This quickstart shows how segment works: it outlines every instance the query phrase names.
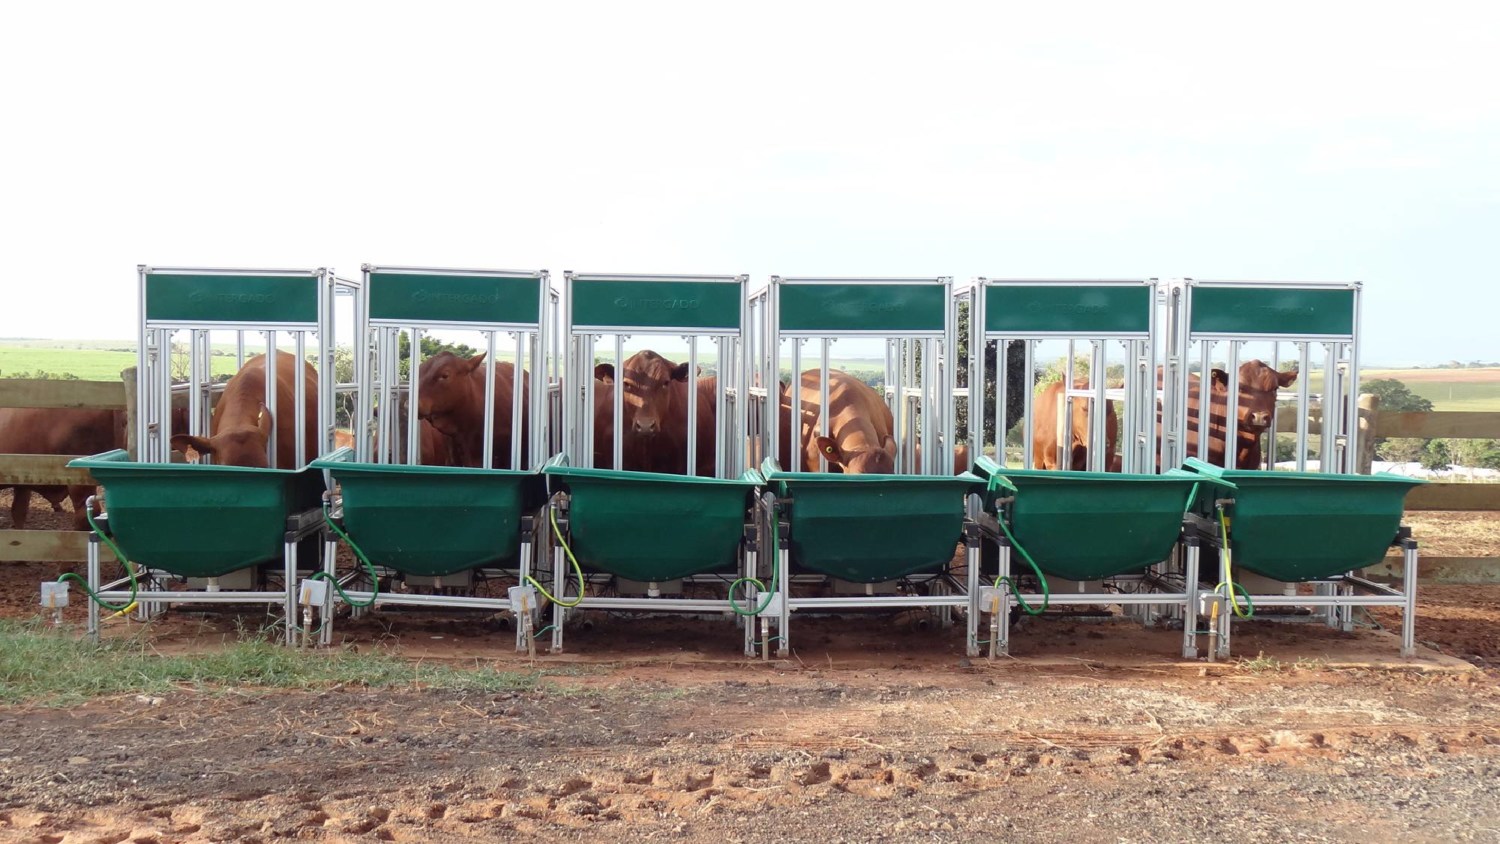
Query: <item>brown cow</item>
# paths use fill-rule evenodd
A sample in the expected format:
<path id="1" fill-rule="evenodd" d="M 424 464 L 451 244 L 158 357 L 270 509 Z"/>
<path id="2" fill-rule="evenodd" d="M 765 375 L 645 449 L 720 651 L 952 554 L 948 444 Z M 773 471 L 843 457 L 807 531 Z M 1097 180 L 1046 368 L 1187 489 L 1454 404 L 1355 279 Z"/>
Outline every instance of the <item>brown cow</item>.
<path id="1" fill-rule="evenodd" d="M 1279 390 L 1294 384 L 1298 371 L 1279 372 L 1257 358 L 1239 366 L 1237 414 L 1237 439 L 1235 469 L 1259 469 L 1263 457 L 1261 439 L 1272 423 Z M 1211 374 L 1208 453 L 1203 459 L 1214 465 L 1224 466 L 1229 401 L 1228 376 L 1223 369 L 1212 369 Z M 1199 457 L 1201 381 L 1197 375 L 1189 375 L 1185 456 Z M 1161 436 L 1160 407 L 1157 421 L 1158 441 Z M 1158 387 L 1162 380 L 1162 370 L 1158 368 Z"/>
<path id="2" fill-rule="evenodd" d="M 454 465 L 450 438 L 438 431 L 429 421 L 422 419 L 419 423 L 420 450 L 419 461 L 421 465 L 449 466 Z M 408 433 L 404 423 L 405 401 L 395 423 L 397 448 L 392 461 L 398 464 L 406 463 Z M 348 443 L 341 439 L 345 434 L 341 431 L 335 434 L 335 448 L 345 445 L 353 445 L 353 435 L 347 435 Z M 379 435 L 377 430 L 371 433 L 371 449 L 373 453 L 379 454 Z M 375 414 L 378 419 L 380 409 L 376 407 Z"/>
<path id="3" fill-rule="evenodd" d="M 889 407 L 876 391 L 848 373 L 832 369 L 828 370 L 829 436 L 821 436 L 821 395 L 819 369 L 809 369 L 801 375 L 801 408 L 800 441 L 806 443 L 804 458 L 809 471 L 818 471 L 822 460 L 827 460 L 827 471 L 854 474 L 891 474 L 895 472 L 896 441 L 893 436 L 894 420 Z M 789 431 L 789 395 L 783 392 L 782 431 Z M 782 445 L 782 456 L 790 456 L 788 446 Z"/>
<path id="4" fill-rule="evenodd" d="M 485 388 L 484 352 L 466 359 L 444 351 L 423 362 L 420 369 L 418 391 L 418 417 L 428 421 L 437 432 L 449 438 L 452 466 L 480 467 L 483 457 L 484 402 Z M 498 362 L 493 367 L 494 379 L 493 468 L 511 469 L 512 409 L 516 368 L 511 362 Z M 529 374 L 522 371 L 522 381 L 520 449 L 525 462 L 529 443 Z"/>
<path id="5" fill-rule="evenodd" d="M 687 425 L 689 363 L 675 364 L 652 350 L 642 350 L 626 360 L 618 382 L 612 364 L 600 364 L 595 367 L 595 467 L 613 467 L 613 390 L 623 385 L 622 463 L 625 470 L 687 475 Z M 695 380 L 693 388 L 697 390 L 697 449 L 694 475 L 714 476 L 716 458 L 715 438 L 717 375 Z"/>
<path id="6" fill-rule="evenodd" d="M 1080 471 L 1088 470 L 1088 446 L 1091 432 L 1090 407 L 1092 402 L 1085 398 L 1075 398 L 1072 411 L 1068 466 L 1063 468 L 1058 459 L 1058 427 L 1060 406 L 1064 401 L 1063 381 L 1057 381 L 1046 386 L 1033 402 L 1033 468 L 1052 470 L 1064 468 Z M 1118 422 L 1112 401 L 1106 400 L 1104 406 L 1107 449 L 1105 465 L 1110 471 L 1119 471 L 1119 461 L 1115 445 L 1118 434 Z M 1078 380 L 1074 382 L 1075 389 L 1090 389 L 1087 380 Z"/>
<path id="7" fill-rule="evenodd" d="M 216 464 L 257 468 L 296 469 L 296 465 L 295 356 L 288 352 L 277 351 L 277 413 L 275 419 L 265 405 L 266 357 L 263 353 L 252 358 L 226 383 L 224 391 L 213 411 L 209 438 L 181 434 L 171 437 L 172 447 L 185 451 L 189 446 L 201 454 L 212 455 Z M 304 456 L 308 462 L 318 457 L 317 393 L 319 376 L 311 364 L 304 361 L 302 376 L 305 394 Z M 274 466 L 268 466 L 267 447 L 273 429 L 276 435 L 277 447 Z"/>
<path id="8" fill-rule="evenodd" d="M 125 415 L 123 411 L 49 408 L 0 408 L 0 454 L 44 454 L 85 456 L 125 447 Z M 40 494 L 59 512 L 63 498 L 71 498 L 73 505 L 73 528 L 80 531 L 88 528 L 84 513 L 87 497 L 95 493 L 95 487 L 83 485 L 52 485 L 38 486 L 14 485 L 11 509 L 12 525 L 16 530 L 24 528 L 29 511 L 32 491 Z"/>

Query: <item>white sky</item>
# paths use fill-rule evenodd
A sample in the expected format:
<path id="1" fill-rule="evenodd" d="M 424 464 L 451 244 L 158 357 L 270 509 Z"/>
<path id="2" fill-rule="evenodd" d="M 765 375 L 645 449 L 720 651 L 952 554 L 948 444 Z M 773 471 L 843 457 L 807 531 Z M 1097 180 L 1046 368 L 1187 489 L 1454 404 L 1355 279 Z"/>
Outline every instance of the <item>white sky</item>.
<path id="1" fill-rule="evenodd" d="M 355 276 L 361 262 L 589 271 L 847 275 L 1268 278 L 1366 281 L 1367 363 L 1500 359 L 1495 335 L 1500 219 L 1500 9 L 1492 3 L 1047 4 L 803 3 L 733 4 L 7 3 L 0 12 L 0 244 L 5 270 L 0 336 L 126 338 L 135 334 L 134 265 L 331 266 Z"/>

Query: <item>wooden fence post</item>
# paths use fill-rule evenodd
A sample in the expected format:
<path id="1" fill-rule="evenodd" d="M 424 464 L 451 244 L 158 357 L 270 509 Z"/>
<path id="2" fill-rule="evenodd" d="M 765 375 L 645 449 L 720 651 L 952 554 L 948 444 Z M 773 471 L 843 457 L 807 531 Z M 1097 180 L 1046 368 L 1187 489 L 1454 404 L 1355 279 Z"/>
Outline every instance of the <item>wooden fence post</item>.
<path id="1" fill-rule="evenodd" d="M 1379 412 L 1379 395 L 1363 393 L 1358 396 L 1358 418 L 1357 425 L 1359 449 L 1356 458 L 1356 474 L 1371 474 L 1375 455 L 1375 433 Z"/>
<path id="2" fill-rule="evenodd" d="M 126 447 L 131 461 L 138 461 L 137 448 L 137 431 L 138 419 L 137 396 L 137 369 L 134 365 L 121 371 L 121 378 L 125 392 L 126 434 Z"/>

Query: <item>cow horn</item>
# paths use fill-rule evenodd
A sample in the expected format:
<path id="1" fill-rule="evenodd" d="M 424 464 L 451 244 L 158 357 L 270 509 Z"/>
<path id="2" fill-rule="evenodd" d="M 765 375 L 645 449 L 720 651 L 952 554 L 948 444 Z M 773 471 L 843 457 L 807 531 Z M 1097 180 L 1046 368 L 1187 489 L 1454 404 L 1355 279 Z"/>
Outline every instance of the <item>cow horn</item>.
<path id="1" fill-rule="evenodd" d="M 261 434 L 269 441 L 271 434 L 274 429 L 274 419 L 272 414 L 264 404 L 260 404 L 258 419 L 258 428 Z"/>

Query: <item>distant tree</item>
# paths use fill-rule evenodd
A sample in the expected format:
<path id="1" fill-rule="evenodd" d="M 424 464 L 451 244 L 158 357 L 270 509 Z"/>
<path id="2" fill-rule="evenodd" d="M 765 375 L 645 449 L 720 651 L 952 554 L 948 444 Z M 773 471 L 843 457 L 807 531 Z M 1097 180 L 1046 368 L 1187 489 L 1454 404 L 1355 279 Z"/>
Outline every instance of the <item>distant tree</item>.
<path id="1" fill-rule="evenodd" d="M 1452 464 L 1469 468 L 1481 468 L 1500 469 L 1500 440 L 1492 439 L 1443 439 L 1444 448 Z"/>
<path id="2" fill-rule="evenodd" d="M 1421 455 L 1420 462 L 1423 468 L 1431 470 L 1445 470 L 1451 467 L 1452 461 L 1447 448 L 1447 441 L 1440 439 L 1434 439 L 1427 443 Z"/>
<path id="3" fill-rule="evenodd" d="M 1005 413 L 1005 429 L 1009 432 L 1021 416 L 1024 408 L 1024 386 L 1028 378 L 1025 368 L 1025 341 L 1010 341 L 1005 352 L 1007 378 L 1007 399 Z M 997 395 L 998 341 L 987 341 L 983 348 L 985 376 L 983 391 L 984 405 L 987 409 L 982 420 L 981 447 L 986 443 L 997 443 L 992 407 Z M 967 372 L 970 359 L 972 332 L 968 303 L 962 301 L 959 306 L 957 363 L 960 372 Z M 955 417 L 960 437 L 967 430 L 968 420 L 967 410 L 961 407 Z M 971 398 L 973 405 L 977 408 L 980 403 Z"/>
<path id="4" fill-rule="evenodd" d="M 1378 397 L 1380 401 L 1379 407 L 1382 412 L 1430 412 L 1434 409 L 1432 402 L 1414 393 L 1401 381 L 1389 377 L 1362 382 L 1360 386 L 1361 392 L 1369 393 Z"/>
<path id="5" fill-rule="evenodd" d="M 1389 377 L 1362 382 L 1360 386 L 1361 391 L 1379 397 L 1379 412 L 1432 412 L 1433 402 L 1414 393 L 1401 381 Z M 1375 443 L 1377 455 L 1383 459 L 1395 462 L 1409 462 L 1423 460 L 1429 441 L 1423 438 L 1378 438 Z"/>
<path id="6" fill-rule="evenodd" d="M 1421 438 L 1391 438 L 1381 441 L 1377 446 L 1377 455 L 1384 460 L 1403 463 L 1420 461 L 1427 446 L 1428 440 Z"/>

